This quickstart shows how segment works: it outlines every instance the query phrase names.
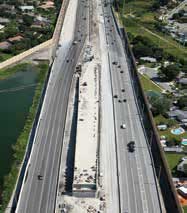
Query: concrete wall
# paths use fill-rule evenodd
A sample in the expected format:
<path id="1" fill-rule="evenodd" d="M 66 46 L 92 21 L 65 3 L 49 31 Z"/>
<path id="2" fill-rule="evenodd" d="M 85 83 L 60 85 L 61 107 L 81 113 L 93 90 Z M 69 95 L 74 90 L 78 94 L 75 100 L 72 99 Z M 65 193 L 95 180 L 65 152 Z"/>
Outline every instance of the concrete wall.
<path id="1" fill-rule="evenodd" d="M 37 52 L 37 51 L 41 51 L 43 49 L 49 47 L 50 49 L 50 47 L 53 43 L 53 39 L 51 39 L 38 45 L 22 53 L 20 53 L 20 54 L 13 57 L 1 63 L 0 64 L 0 69 L 3 69 L 19 62 L 29 56 Z"/>

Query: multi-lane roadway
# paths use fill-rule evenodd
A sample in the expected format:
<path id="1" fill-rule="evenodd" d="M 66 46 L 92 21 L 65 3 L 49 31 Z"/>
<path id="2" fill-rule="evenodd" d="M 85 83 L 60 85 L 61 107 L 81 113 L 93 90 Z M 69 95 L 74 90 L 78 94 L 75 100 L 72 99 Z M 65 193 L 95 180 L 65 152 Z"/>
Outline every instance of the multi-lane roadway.
<path id="1" fill-rule="evenodd" d="M 137 104 L 135 92 L 133 86 L 133 80 L 131 79 L 127 56 L 125 55 L 121 39 L 116 28 L 112 14 L 110 4 L 103 4 L 106 40 L 108 47 L 108 57 L 110 65 L 111 85 L 112 89 L 115 130 L 116 156 L 117 160 L 118 174 L 120 212 L 131 213 L 148 213 L 150 212 L 155 213 L 162 212 L 162 209 L 160 205 L 160 199 L 161 195 L 159 194 L 156 180 L 149 151 L 148 150 L 149 148 L 146 141 L 140 115 Z M 135 151 L 130 153 L 127 146 L 130 141 L 135 141 Z M 121 124 L 125 124 L 126 128 L 121 128 Z"/>
<path id="2" fill-rule="evenodd" d="M 124 52 L 121 39 L 119 35 L 113 19 L 110 4 L 105 5 L 103 0 L 103 12 L 105 32 L 104 31 L 107 45 L 108 71 L 108 75 L 111 80 L 112 104 L 114 127 L 114 140 L 112 142 L 116 152 L 114 156 L 117 163 L 117 179 L 115 189 L 119 195 L 115 196 L 119 199 L 119 212 L 117 208 L 115 212 L 128 213 L 157 213 L 162 212 L 160 205 L 160 200 L 156 181 L 150 155 L 148 151 L 148 147 L 141 122 L 135 92 L 133 88 L 133 82 L 130 76 L 128 65 L 127 57 Z M 16 213 L 50 213 L 54 212 L 59 169 L 59 165 L 63 143 L 64 128 L 68 103 L 68 97 L 74 70 L 85 41 L 90 29 L 89 24 L 89 0 L 78 0 L 78 4 L 74 34 L 74 40 L 65 52 L 59 47 L 58 53 L 53 65 L 52 72 L 49 81 L 35 138 L 32 153 L 28 165 L 17 206 Z M 130 153 L 126 145 L 131 141 L 135 141 L 135 151 Z M 126 128 L 120 128 L 121 124 L 125 124 Z"/>
<path id="3" fill-rule="evenodd" d="M 58 177 L 59 163 L 61 153 L 64 130 L 68 99 L 72 78 L 78 58 L 84 44 L 88 29 L 88 2 L 78 0 L 78 5 L 76 17 L 76 21 L 74 34 L 74 38 L 76 41 L 71 44 L 65 53 L 59 48 L 57 56 L 54 62 L 42 110 L 34 142 L 33 148 L 22 187 L 16 211 L 18 213 L 49 213 L 54 212 Z"/>

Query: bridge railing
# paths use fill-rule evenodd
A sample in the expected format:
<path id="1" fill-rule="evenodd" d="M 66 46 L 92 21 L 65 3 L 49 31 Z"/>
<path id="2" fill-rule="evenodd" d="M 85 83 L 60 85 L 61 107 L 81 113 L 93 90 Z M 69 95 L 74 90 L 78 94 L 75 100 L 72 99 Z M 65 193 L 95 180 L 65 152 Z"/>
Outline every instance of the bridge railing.
<path id="1" fill-rule="evenodd" d="M 149 149 L 153 162 L 154 170 L 156 174 L 157 178 L 161 191 L 166 211 L 170 213 L 182 213 L 182 209 L 178 199 L 177 195 L 172 179 L 171 173 L 168 166 L 163 149 L 160 143 L 160 139 L 153 118 L 152 114 L 150 110 L 148 101 L 143 90 L 142 84 L 140 80 L 136 65 L 136 61 L 133 54 L 127 34 L 124 28 L 121 27 L 120 28 L 115 16 L 113 12 L 113 15 L 119 34 L 122 39 L 124 50 L 127 56 L 129 69 L 130 69 L 131 77 L 134 89 L 141 118 L 142 118 L 142 122 L 147 140 L 148 145 Z"/>

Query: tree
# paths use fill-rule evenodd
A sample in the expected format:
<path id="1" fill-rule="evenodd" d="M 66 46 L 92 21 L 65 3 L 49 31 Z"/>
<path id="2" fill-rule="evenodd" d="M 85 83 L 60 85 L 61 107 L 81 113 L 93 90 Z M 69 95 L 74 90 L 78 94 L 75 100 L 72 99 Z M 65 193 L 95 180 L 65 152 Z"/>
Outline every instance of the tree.
<path id="1" fill-rule="evenodd" d="M 160 7 L 160 5 L 158 1 L 155 1 L 152 6 L 151 9 L 153 11 L 155 11 L 159 9 Z"/>
<path id="2" fill-rule="evenodd" d="M 170 105 L 170 100 L 166 98 L 163 96 L 154 96 L 150 97 L 149 101 L 151 105 L 151 109 L 154 115 L 158 115 L 160 114 L 164 115 L 169 109 Z"/>
<path id="3" fill-rule="evenodd" d="M 28 15 L 24 15 L 23 18 L 24 24 L 28 26 L 30 26 L 33 22 L 34 18 Z"/>
<path id="4" fill-rule="evenodd" d="M 163 50 L 162 48 L 154 48 L 153 53 L 154 51 L 154 56 L 157 60 L 161 60 L 162 59 L 164 55 Z"/>
<path id="5" fill-rule="evenodd" d="M 186 107 L 187 107 L 187 96 L 184 96 L 180 97 L 177 103 L 180 109 L 182 109 Z"/>
<path id="6" fill-rule="evenodd" d="M 175 13 L 172 15 L 172 19 L 178 20 L 180 17 L 181 16 L 177 13 Z"/>
<path id="7" fill-rule="evenodd" d="M 134 54 L 136 58 L 138 58 L 146 56 L 152 56 L 153 54 L 153 52 L 151 48 L 147 46 L 143 45 L 145 44 L 139 43 L 135 45 L 134 45 L 132 49 Z"/>
<path id="8" fill-rule="evenodd" d="M 141 43 L 144 45 L 152 47 L 155 46 L 151 43 L 153 42 L 148 38 L 144 36 L 139 35 L 135 37 L 134 38 L 132 41 L 132 43 L 133 45 Z"/>
<path id="9" fill-rule="evenodd" d="M 7 38 L 10 37 L 14 36 L 19 32 L 18 27 L 16 22 L 10 22 L 10 24 L 9 22 L 7 26 L 4 31 L 4 32 Z"/>
<path id="10" fill-rule="evenodd" d="M 167 67 L 162 66 L 160 72 L 160 76 L 164 78 L 165 80 L 169 81 L 173 80 L 179 75 L 180 71 L 180 70 L 179 66 L 175 64 L 170 64 L 172 65 L 168 65 Z"/>

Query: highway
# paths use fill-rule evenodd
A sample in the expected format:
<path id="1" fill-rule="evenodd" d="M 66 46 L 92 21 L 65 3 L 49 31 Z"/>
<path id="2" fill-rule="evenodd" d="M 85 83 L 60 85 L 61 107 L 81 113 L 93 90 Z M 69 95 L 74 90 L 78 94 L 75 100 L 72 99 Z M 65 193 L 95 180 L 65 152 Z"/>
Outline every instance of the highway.
<path id="1" fill-rule="evenodd" d="M 153 171 L 152 163 L 142 125 L 141 120 L 136 102 L 137 102 L 133 85 L 134 82 L 131 79 L 127 61 L 127 57 L 124 52 L 121 40 L 118 33 L 113 19 L 110 5 L 104 7 L 103 3 L 103 14 L 105 21 L 105 28 L 106 40 L 108 47 L 108 58 L 110 62 L 110 68 L 112 95 L 117 95 L 117 98 L 113 98 L 113 104 L 115 128 L 116 153 L 118 168 L 118 175 L 120 212 L 127 213 L 150 213 L 150 212 L 154 213 L 162 212 L 160 205 L 158 192 L 157 191 L 157 185 Z M 130 141 L 135 141 L 135 152 L 129 152 L 127 146 Z M 121 124 L 126 124 L 126 129 L 120 129 Z"/>
<path id="2" fill-rule="evenodd" d="M 103 38 L 105 38 L 106 46 L 107 60 L 102 61 L 102 68 L 105 67 L 105 74 L 107 86 L 101 85 L 103 94 L 101 94 L 105 104 L 105 114 L 103 115 L 106 132 L 102 132 L 102 137 L 106 142 L 107 149 L 103 148 L 101 152 L 108 152 L 104 154 L 106 166 L 104 172 L 105 180 L 109 180 L 107 192 L 111 193 L 107 206 L 111 206 L 108 212 L 123 213 L 156 213 L 163 212 L 160 205 L 160 200 L 156 180 L 154 175 L 152 163 L 142 124 L 135 93 L 133 86 L 136 82 L 131 79 L 127 58 L 124 52 L 121 39 L 119 35 L 113 19 L 110 4 L 105 7 L 104 0 L 103 0 L 99 10 L 98 15 L 104 17 L 104 31 L 100 30 L 103 35 L 100 38 L 100 48 L 102 49 Z M 18 213 L 50 213 L 54 212 L 55 205 L 61 153 L 63 146 L 63 140 L 68 100 L 73 74 L 80 55 L 87 37 L 90 33 L 90 27 L 91 23 L 90 19 L 89 6 L 91 0 L 77 0 L 78 2 L 74 32 L 74 40 L 65 52 L 60 46 L 54 62 L 45 97 L 34 141 L 33 149 L 30 158 L 21 191 L 16 211 Z M 127 145 L 131 141 L 135 141 L 135 152 L 129 152 Z M 108 113 L 107 104 L 111 106 L 112 113 Z M 125 129 L 119 128 L 123 124 L 127 125 Z M 105 78 L 101 81 L 105 84 Z M 105 177 L 109 174 L 112 177 Z M 117 98 L 112 97 L 117 94 Z M 108 167 L 111 171 L 106 171 Z M 110 157 L 109 161 L 106 157 Z"/>
<path id="3" fill-rule="evenodd" d="M 87 1 L 82 1 L 78 0 L 78 5 L 76 17 L 76 22 L 74 34 L 74 38 L 78 43 L 71 44 L 65 54 L 59 47 L 58 53 L 54 62 L 45 97 L 34 141 L 33 148 L 24 180 L 16 211 L 18 213 L 50 213 L 54 211 L 59 168 L 59 162 L 61 153 L 64 130 L 68 100 L 69 92 L 75 67 L 82 49 L 89 29 L 88 16 L 89 12 L 88 11 L 89 6 Z M 40 180 L 37 175 L 42 175 Z"/>

